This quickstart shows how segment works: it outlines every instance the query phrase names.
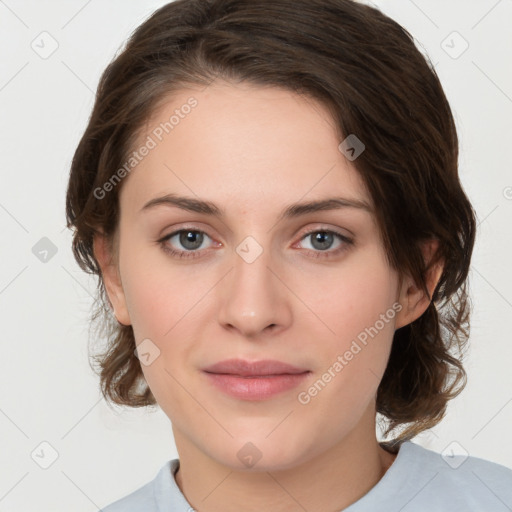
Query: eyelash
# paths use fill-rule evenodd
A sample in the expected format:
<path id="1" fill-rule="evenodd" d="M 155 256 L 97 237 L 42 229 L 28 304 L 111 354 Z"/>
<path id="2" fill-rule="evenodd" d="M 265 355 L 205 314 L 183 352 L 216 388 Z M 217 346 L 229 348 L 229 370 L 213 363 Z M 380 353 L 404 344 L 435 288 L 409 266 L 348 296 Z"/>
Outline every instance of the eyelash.
<path id="1" fill-rule="evenodd" d="M 159 240 L 158 242 L 164 252 L 178 259 L 191 259 L 199 257 L 203 251 L 194 250 L 182 251 L 170 248 L 167 242 L 174 236 L 183 232 L 190 232 L 203 234 L 211 238 L 206 232 L 191 227 L 189 228 L 186 227 L 173 232 Z M 307 249 L 308 252 L 313 253 L 312 257 L 317 258 L 330 258 L 336 256 L 345 250 L 354 243 L 353 240 L 344 235 L 333 230 L 318 228 L 307 232 L 302 235 L 301 240 L 315 233 L 323 233 L 332 234 L 338 237 L 343 243 L 340 247 L 334 250 L 318 251 Z"/>

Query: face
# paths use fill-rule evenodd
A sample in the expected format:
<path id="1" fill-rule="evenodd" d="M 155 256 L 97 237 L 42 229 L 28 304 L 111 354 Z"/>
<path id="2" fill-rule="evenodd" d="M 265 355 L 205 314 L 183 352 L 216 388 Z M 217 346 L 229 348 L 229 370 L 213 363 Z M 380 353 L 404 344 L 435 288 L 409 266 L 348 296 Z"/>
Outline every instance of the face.
<path id="1" fill-rule="evenodd" d="M 399 312 L 398 275 L 388 266 L 373 212 L 371 199 L 352 164 L 338 148 L 340 143 L 329 115 L 321 104 L 281 89 L 218 82 L 203 90 L 183 90 L 157 110 L 139 137 L 142 145 L 151 139 L 156 143 L 124 181 L 120 196 L 119 255 L 119 287 L 109 281 L 108 290 L 119 322 L 132 324 L 144 375 L 157 401 L 172 422 L 178 449 L 186 442 L 216 462 L 243 469 L 246 455 L 261 457 L 258 468 L 277 469 L 291 467 L 334 447 L 361 425 L 374 436 L 375 395 L 386 365 Z M 295 368 L 227 366 L 210 373 L 204 370 L 231 358 L 251 362 L 274 360 Z M 160 201 L 144 208 L 151 200 L 172 194 L 214 205 L 218 212 Z M 346 199 L 346 205 L 320 209 L 296 209 L 283 216 L 289 205 L 334 199 Z M 177 109 L 179 113 L 167 133 L 161 127 Z"/>

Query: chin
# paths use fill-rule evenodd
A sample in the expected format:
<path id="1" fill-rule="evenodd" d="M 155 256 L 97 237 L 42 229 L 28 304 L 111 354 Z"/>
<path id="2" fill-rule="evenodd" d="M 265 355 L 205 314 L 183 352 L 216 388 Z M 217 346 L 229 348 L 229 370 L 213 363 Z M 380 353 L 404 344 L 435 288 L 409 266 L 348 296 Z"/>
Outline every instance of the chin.
<path id="1" fill-rule="evenodd" d="M 278 471 L 287 470 L 307 461 L 313 456 L 309 449 L 309 443 L 305 441 L 312 437 L 304 435 L 304 439 L 292 438 L 284 431 L 282 437 L 273 433 L 267 438 L 267 434 L 251 435 L 236 437 L 215 447 L 211 445 L 206 448 L 211 458 L 235 471 L 259 472 L 268 471 Z"/>

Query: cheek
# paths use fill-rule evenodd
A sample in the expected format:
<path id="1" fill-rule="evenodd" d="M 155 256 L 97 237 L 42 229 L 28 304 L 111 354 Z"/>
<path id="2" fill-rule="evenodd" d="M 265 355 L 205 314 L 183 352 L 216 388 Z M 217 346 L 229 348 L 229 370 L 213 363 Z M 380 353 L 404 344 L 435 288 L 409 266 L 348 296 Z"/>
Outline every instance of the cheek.
<path id="1" fill-rule="evenodd" d="M 330 410 L 332 403 L 343 404 L 341 411 L 346 410 L 362 411 L 375 394 L 387 364 L 393 337 L 396 312 L 394 308 L 396 287 L 396 274 L 388 266 L 381 251 L 376 246 L 371 249 L 360 253 L 340 267 L 338 272 L 330 275 L 330 286 L 310 295 L 312 308 L 323 321 L 315 320 L 315 337 L 321 340 L 318 351 L 317 381 L 311 393 L 319 393 L 311 400 L 321 409 Z M 311 329 L 312 324 L 310 321 L 307 328 Z"/>
<path id="2" fill-rule="evenodd" d="M 361 334 L 360 338 L 364 338 L 364 333 L 371 329 L 377 322 L 377 328 L 386 338 L 393 331 L 395 311 L 392 307 L 395 302 L 395 296 L 397 280 L 395 272 L 389 268 L 379 247 L 373 246 L 354 255 L 337 269 L 328 271 L 324 278 L 316 279 L 314 283 L 308 283 L 309 290 L 315 290 L 309 294 L 309 303 L 313 312 L 317 315 L 315 324 L 320 324 L 318 317 L 323 321 L 322 332 L 333 339 L 337 339 L 336 348 L 341 349 L 354 338 Z M 328 283 L 322 286 L 318 283 Z M 383 325 L 381 318 L 385 317 Z"/>
<path id="3" fill-rule="evenodd" d="M 166 260 L 165 254 L 161 254 L 154 249 L 141 252 L 125 259 L 123 269 L 123 286 L 128 310 L 137 341 L 142 338 L 153 337 L 158 340 L 163 340 L 167 336 L 174 336 L 174 328 L 182 321 L 194 315 L 194 310 L 208 290 L 207 280 L 198 280 L 197 275 L 192 273 L 183 266 L 174 265 Z"/>
<path id="4" fill-rule="evenodd" d="M 178 265 L 173 267 L 165 261 L 165 257 L 154 258 L 150 265 L 145 263 L 149 260 L 137 255 L 127 259 L 124 264 L 124 272 L 123 287 L 137 345 L 143 342 L 148 346 L 147 338 L 152 342 L 148 345 L 157 356 L 150 365 L 141 365 L 144 376 L 158 402 L 167 404 L 166 408 L 179 411 L 189 400 L 180 387 L 179 383 L 184 382 L 183 361 L 189 361 L 194 342 L 200 339 L 205 317 L 213 315 L 211 297 L 208 293 L 218 279 L 210 278 L 199 279 L 197 273 Z"/>

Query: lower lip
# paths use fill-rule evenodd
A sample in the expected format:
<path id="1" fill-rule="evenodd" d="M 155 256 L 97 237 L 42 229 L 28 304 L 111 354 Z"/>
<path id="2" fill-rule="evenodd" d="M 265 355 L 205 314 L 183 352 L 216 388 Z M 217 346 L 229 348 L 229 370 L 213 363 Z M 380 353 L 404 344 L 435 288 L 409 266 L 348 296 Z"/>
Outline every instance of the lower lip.
<path id="1" fill-rule="evenodd" d="M 207 376 L 212 384 L 227 394 L 236 398 L 247 400 L 264 400 L 294 388 L 304 381 L 304 380 L 311 372 L 306 372 L 298 374 L 286 374 L 256 377 L 245 377 L 229 374 L 219 374 L 204 372 Z"/>

